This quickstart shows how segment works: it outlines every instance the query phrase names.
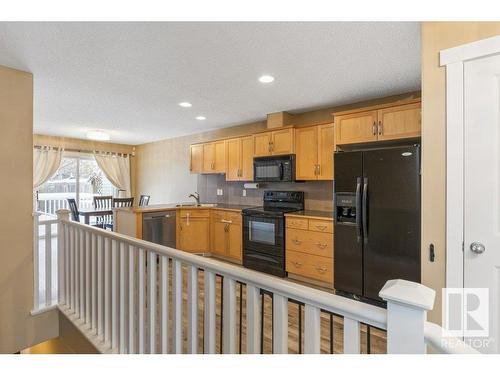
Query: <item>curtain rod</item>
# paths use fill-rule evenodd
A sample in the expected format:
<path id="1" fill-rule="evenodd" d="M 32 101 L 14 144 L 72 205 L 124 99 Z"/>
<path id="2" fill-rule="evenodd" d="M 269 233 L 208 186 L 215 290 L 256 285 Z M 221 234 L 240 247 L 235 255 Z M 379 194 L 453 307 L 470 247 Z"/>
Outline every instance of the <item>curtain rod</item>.
<path id="1" fill-rule="evenodd" d="M 34 145 L 34 148 L 41 149 L 45 147 L 47 147 L 58 150 L 61 149 L 64 151 L 70 152 L 74 152 L 92 154 L 97 153 L 106 154 L 127 155 L 131 157 L 135 157 L 135 150 L 131 153 L 123 152 L 114 152 L 108 151 L 94 150 L 78 149 L 74 149 L 55 146 L 50 146 Z"/>

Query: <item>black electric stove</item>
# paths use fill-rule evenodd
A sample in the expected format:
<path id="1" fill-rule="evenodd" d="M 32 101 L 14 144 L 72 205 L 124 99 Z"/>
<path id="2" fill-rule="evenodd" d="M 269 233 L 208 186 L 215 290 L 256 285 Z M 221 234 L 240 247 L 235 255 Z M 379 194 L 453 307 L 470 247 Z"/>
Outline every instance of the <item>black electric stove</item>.
<path id="1" fill-rule="evenodd" d="M 285 265 L 285 241 L 284 214 L 288 212 L 299 211 L 304 209 L 304 192 L 298 191 L 264 191 L 263 206 L 244 209 L 242 212 L 243 218 L 243 265 L 248 268 L 282 277 L 286 276 Z"/>

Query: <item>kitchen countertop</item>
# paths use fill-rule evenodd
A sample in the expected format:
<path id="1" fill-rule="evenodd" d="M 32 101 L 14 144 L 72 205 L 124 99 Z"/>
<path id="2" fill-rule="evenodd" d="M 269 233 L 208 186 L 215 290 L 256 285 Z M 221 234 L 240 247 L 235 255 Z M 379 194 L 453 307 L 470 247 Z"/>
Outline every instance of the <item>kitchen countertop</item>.
<path id="1" fill-rule="evenodd" d="M 293 217 L 310 218 L 315 219 L 332 220 L 333 222 L 334 214 L 333 216 L 333 211 L 328 211 L 308 210 L 304 210 L 300 211 L 292 212 L 284 214 L 287 217 Z"/>
<path id="2" fill-rule="evenodd" d="M 175 203 L 171 204 L 160 204 L 156 205 L 142 206 L 124 207 L 114 208 L 114 210 L 127 211 L 137 213 L 144 213 L 166 211 L 180 209 L 212 209 L 221 210 L 240 211 L 246 208 L 253 207 L 255 206 L 241 205 L 227 204 L 221 203 L 214 206 L 190 206 L 191 203 Z M 185 204 L 186 206 L 179 207 L 178 204 Z"/>

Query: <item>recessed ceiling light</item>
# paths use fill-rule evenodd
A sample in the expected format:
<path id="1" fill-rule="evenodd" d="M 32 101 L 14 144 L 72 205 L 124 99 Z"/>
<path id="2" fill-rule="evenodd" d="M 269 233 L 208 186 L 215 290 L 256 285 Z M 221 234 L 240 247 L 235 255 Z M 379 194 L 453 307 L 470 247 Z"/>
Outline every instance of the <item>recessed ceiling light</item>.
<path id="1" fill-rule="evenodd" d="M 262 83 L 270 83 L 274 81 L 276 79 L 272 76 L 268 75 L 264 75 L 260 77 L 259 76 L 259 81 Z"/>
<path id="2" fill-rule="evenodd" d="M 180 102 L 179 105 L 180 106 L 185 108 L 192 107 L 192 104 L 188 102 Z"/>
<path id="3" fill-rule="evenodd" d="M 87 138 L 91 140 L 103 141 L 107 141 L 110 140 L 110 135 L 107 133 L 103 131 L 99 130 L 93 130 L 95 131 L 91 131 L 87 132 Z"/>
<path id="4" fill-rule="evenodd" d="M 206 117 L 204 116 L 197 116 L 196 119 L 199 120 L 206 120 Z"/>

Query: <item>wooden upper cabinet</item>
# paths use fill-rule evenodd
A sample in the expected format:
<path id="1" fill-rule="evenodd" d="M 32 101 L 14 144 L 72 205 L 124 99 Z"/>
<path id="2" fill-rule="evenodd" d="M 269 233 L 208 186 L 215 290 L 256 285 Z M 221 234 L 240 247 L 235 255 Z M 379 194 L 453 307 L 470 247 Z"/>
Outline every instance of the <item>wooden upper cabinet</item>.
<path id="1" fill-rule="evenodd" d="M 299 180 L 333 180 L 333 163 L 334 141 L 334 124 L 323 124 L 325 125 L 312 126 L 304 128 L 299 128 L 295 131 L 296 171 L 296 178 Z"/>
<path id="2" fill-rule="evenodd" d="M 378 140 L 387 140 L 405 138 L 419 137 L 421 133 L 421 104 L 419 103 L 410 104 L 378 110 Z"/>
<path id="3" fill-rule="evenodd" d="M 396 104 L 396 103 L 373 106 L 368 110 L 358 109 L 357 112 L 349 113 L 343 112 L 335 116 L 336 145 L 340 145 L 379 141 L 394 140 L 408 138 L 416 138 L 421 136 L 421 104 L 419 99 L 413 99 L 410 103 L 404 104 Z"/>
<path id="4" fill-rule="evenodd" d="M 254 155 L 255 157 L 266 156 L 271 155 L 271 148 L 272 132 L 263 132 L 265 133 L 261 133 L 254 135 Z"/>
<path id="5" fill-rule="evenodd" d="M 253 136 L 247 136 L 231 139 L 226 141 L 226 181 L 249 181 L 253 180 L 253 163 L 254 141 Z"/>
<path id="6" fill-rule="evenodd" d="M 333 172 L 334 168 L 333 161 L 333 157 L 335 146 L 334 123 L 330 124 L 318 125 L 318 165 L 317 180 L 333 180 Z"/>
<path id="7" fill-rule="evenodd" d="M 254 157 L 264 156 L 275 155 L 290 154 L 294 153 L 294 128 L 286 128 L 283 129 L 260 133 L 254 135 Z"/>
<path id="8" fill-rule="evenodd" d="M 295 149 L 296 151 L 296 178 L 299 180 L 317 180 L 318 158 L 318 128 L 314 126 L 309 127 L 296 129 L 295 135 L 296 139 Z"/>
<path id="9" fill-rule="evenodd" d="M 240 176 L 240 180 L 245 181 L 253 181 L 253 169 L 254 147 L 254 137 L 252 136 L 241 137 L 241 159 Z"/>
<path id="10" fill-rule="evenodd" d="M 190 172 L 193 173 L 202 173 L 203 171 L 203 166 L 204 162 L 203 157 L 203 151 L 204 149 L 203 144 L 197 144 L 195 145 L 191 145 L 190 148 Z"/>
<path id="11" fill-rule="evenodd" d="M 343 115 L 335 117 L 336 141 L 337 144 L 349 144 L 376 141 L 377 139 L 377 111 L 369 111 L 365 112 L 361 112 Z"/>
<path id="12" fill-rule="evenodd" d="M 225 141 L 216 141 L 212 142 L 203 144 L 203 173 L 225 173 Z"/>

